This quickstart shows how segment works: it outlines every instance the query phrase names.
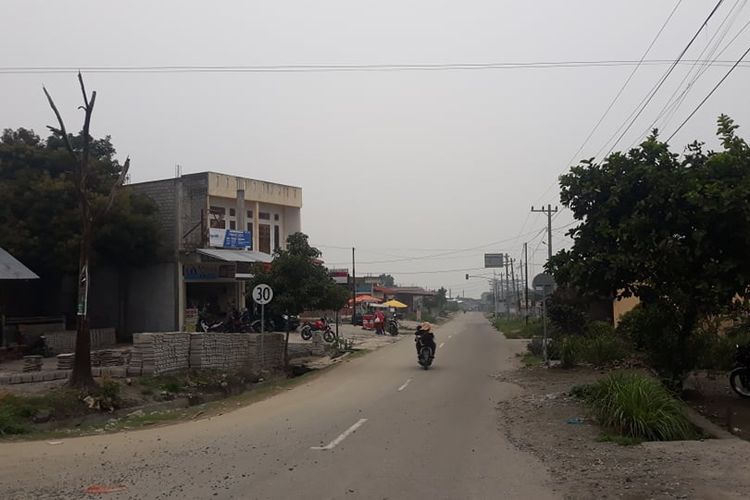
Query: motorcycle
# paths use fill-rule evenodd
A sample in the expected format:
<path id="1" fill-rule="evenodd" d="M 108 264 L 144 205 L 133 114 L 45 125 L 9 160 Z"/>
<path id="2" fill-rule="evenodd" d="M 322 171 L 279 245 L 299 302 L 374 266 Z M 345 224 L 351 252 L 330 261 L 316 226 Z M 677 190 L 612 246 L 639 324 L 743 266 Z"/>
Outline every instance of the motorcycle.
<path id="1" fill-rule="evenodd" d="M 312 323 L 304 322 L 301 329 L 301 336 L 303 340 L 309 340 L 312 338 L 313 334 L 317 332 L 322 334 L 324 341 L 331 344 L 335 339 L 335 335 L 329 323 L 324 317 Z"/>
<path id="2" fill-rule="evenodd" d="M 423 369 L 428 370 L 431 365 L 434 358 L 434 353 L 433 348 L 427 340 L 426 336 L 429 335 L 433 340 L 432 344 L 434 344 L 434 335 L 431 333 L 422 333 L 418 328 L 415 340 L 417 344 L 418 356 L 418 363 Z"/>
<path id="3" fill-rule="evenodd" d="M 730 372 L 729 379 L 730 385 L 733 391 L 743 398 L 750 398 L 750 345 L 741 346 L 737 345 L 736 360 L 736 367 Z"/>
<path id="4" fill-rule="evenodd" d="M 46 358 L 51 357 L 52 353 L 47 342 L 46 337 L 42 335 L 43 336 L 38 337 L 34 342 L 26 346 L 25 351 L 25 355 L 40 355 Z"/>
<path id="5" fill-rule="evenodd" d="M 386 331 L 392 336 L 395 336 L 399 334 L 399 324 L 397 318 L 393 317 L 387 321 Z"/>
<path id="6" fill-rule="evenodd" d="M 275 316 L 267 317 L 265 320 L 265 325 L 264 332 L 271 332 L 278 331 L 282 332 L 286 331 L 287 321 L 289 326 L 290 331 L 296 331 L 300 324 L 298 316 L 282 314 Z M 260 327 L 261 323 L 260 319 L 249 321 L 249 331 L 256 333 L 260 333 L 261 329 Z"/>

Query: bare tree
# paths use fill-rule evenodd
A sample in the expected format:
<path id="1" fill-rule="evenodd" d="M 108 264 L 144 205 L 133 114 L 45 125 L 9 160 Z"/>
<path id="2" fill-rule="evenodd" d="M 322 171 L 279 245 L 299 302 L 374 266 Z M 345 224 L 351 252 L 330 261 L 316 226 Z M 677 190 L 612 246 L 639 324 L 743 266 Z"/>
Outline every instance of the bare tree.
<path id="1" fill-rule="evenodd" d="M 88 292 L 90 284 L 89 273 L 89 264 L 92 240 L 97 221 L 111 209 L 118 187 L 122 185 L 129 169 L 130 159 L 126 159 L 118 178 L 111 188 L 106 202 L 100 207 L 92 206 L 93 193 L 89 190 L 87 182 L 90 170 L 90 157 L 91 137 L 89 133 L 92 114 L 96 98 L 96 91 L 92 92 L 89 99 L 82 76 L 79 71 L 78 78 L 84 104 L 78 108 L 84 111 L 82 135 L 83 144 L 80 153 L 74 149 L 60 113 L 47 89 L 43 87 L 44 92 L 59 124 L 59 128 L 48 126 L 51 131 L 61 137 L 68 152 L 76 164 L 74 179 L 80 212 L 81 228 L 81 236 L 79 258 L 77 327 L 75 354 L 75 361 L 70 381 L 71 386 L 87 389 L 97 386 L 92 376 L 90 351 L 91 347 L 88 317 Z"/>

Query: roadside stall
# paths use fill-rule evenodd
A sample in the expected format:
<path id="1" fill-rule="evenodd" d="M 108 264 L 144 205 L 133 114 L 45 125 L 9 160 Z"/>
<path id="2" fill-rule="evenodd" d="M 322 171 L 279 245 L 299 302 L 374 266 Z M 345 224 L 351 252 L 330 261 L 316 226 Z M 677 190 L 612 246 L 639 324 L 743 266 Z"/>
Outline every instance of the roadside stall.
<path id="1" fill-rule="evenodd" d="M 354 307 L 355 314 L 361 314 L 363 319 L 363 329 L 368 330 L 374 329 L 374 315 L 372 312 L 372 306 L 378 304 L 381 300 L 370 295 L 366 295 L 358 295 L 355 300 Z M 351 307 L 352 303 L 352 299 L 351 298 L 348 303 Z"/>

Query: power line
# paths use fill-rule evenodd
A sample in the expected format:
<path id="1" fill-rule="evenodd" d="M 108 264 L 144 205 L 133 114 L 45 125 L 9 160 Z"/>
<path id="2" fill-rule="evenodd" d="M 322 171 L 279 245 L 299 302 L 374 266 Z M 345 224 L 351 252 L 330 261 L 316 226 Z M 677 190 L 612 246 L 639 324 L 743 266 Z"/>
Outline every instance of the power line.
<path id="1" fill-rule="evenodd" d="M 703 59 L 704 54 L 708 51 L 707 57 L 711 61 L 702 63 L 694 63 L 678 85 L 657 116 L 631 144 L 628 149 L 634 147 L 641 139 L 652 131 L 659 120 L 665 117 L 664 126 L 668 123 L 686 98 L 688 93 L 701 76 L 713 65 L 712 61 L 717 60 L 750 25 L 749 20 L 714 58 L 714 54 L 721 43 L 725 38 L 747 3 L 747 0 L 737 0 L 699 55 L 699 59 Z M 690 80 L 684 89 L 680 92 L 681 87 L 689 78 Z M 696 71 L 694 75 L 690 79 L 692 72 Z M 742 5 L 737 9 L 741 1 Z"/>
<path id="2" fill-rule="evenodd" d="M 569 168 L 571 163 L 577 159 L 579 155 L 599 128 L 614 106 L 618 101 L 638 70 L 643 65 L 644 61 L 681 4 L 683 0 L 678 0 L 668 16 L 642 55 L 639 61 L 624 82 L 606 109 L 577 150 L 566 164 L 564 168 L 558 175 L 558 177 Z M 542 199 L 557 182 L 556 179 L 537 200 L 537 204 Z"/>
<path id="3" fill-rule="evenodd" d="M 683 58 L 686 53 L 710 20 L 725 0 L 719 0 L 704 21 L 690 40 L 670 66 L 666 72 L 636 108 L 636 110 L 628 117 L 607 142 L 604 147 L 619 133 L 623 126 L 627 123 L 627 125 L 618 138 L 612 144 L 608 151 L 603 157 L 604 158 L 610 154 L 650 103 Z M 596 156 L 599 156 L 600 149 Z"/>
<path id="4" fill-rule="evenodd" d="M 724 76 L 713 88 L 708 94 L 696 107 L 666 141 L 668 144 L 671 140 L 684 126 L 697 112 L 714 93 L 729 76 L 750 51 L 750 47 L 741 55 L 737 62 Z"/>
<path id="5" fill-rule="evenodd" d="M 641 66 L 658 66 L 676 63 L 672 60 L 654 59 L 652 60 L 592 60 L 570 61 L 506 62 L 470 63 L 402 64 L 363 64 L 341 65 L 330 64 L 312 65 L 227 65 L 223 66 L 201 65 L 110 66 L 10 66 L 0 67 L 0 74 L 38 74 L 75 73 L 79 71 L 89 73 L 269 73 L 317 73 L 340 72 L 387 72 L 410 71 L 461 71 L 527 69 L 551 69 Z M 676 64 L 688 64 L 705 61 L 694 60 L 681 60 Z M 733 61 L 717 61 L 717 64 L 729 65 Z"/>

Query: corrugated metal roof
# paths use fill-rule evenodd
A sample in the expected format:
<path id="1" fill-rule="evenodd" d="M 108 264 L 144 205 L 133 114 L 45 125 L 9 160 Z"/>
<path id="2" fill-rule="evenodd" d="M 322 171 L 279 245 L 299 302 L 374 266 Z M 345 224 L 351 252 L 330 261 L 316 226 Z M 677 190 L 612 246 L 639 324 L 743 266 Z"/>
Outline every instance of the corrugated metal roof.
<path id="1" fill-rule="evenodd" d="M 40 277 L 25 266 L 0 246 L 0 280 L 38 279 Z"/>
<path id="2" fill-rule="evenodd" d="M 264 253 L 244 250 L 222 249 L 209 248 L 205 249 L 198 249 L 197 252 L 203 255 L 209 256 L 217 259 L 232 262 L 244 262 L 267 263 L 272 262 L 272 257 Z"/>

